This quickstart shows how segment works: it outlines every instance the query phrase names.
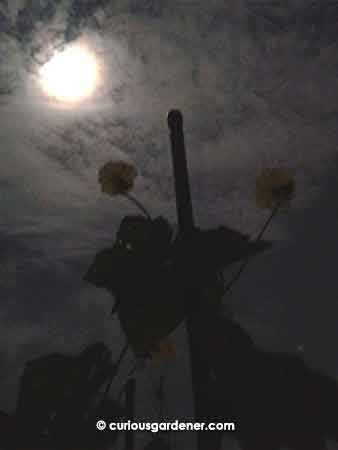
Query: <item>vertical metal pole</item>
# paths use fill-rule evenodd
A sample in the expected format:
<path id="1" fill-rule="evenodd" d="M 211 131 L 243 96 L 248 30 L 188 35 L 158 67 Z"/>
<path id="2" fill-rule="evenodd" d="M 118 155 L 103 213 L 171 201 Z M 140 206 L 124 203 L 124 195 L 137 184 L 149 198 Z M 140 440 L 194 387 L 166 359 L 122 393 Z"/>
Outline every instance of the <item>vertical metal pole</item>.
<path id="1" fill-rule="evenodd" d="M 194 224 L 193 211 L 190 190 L 188 173 L 186 155 L 183 128 L 183 118 L 182 113 L 178 110 L 171 110 L 168 115 L 167 119 L 170 132 L 172 155 L 174 177 L 176 200 L 177 214 L 179 230 L 181 237 L 185 238 L 194 230 Z"/>
<path id="2" fill-rule="evenodd" d="M 179 234 L 183 240 L 188 240 L 194 228 L 194 221 L 190 190 L 186 155 L 183 130 L 183 118 L 182 113 L 178 110 L 171 110 L 168 115 L 167 120 L 170 133 L 175 187 Z M 194 404 L 195 420 L 199 422 L 205 409 L 205 404 L 207 400 L 203 388 L 208 377 L 208 373 L 204 363 L 201 359 L 199 349 L 197 337 L 193 319 L 187 319 L 187 330 L 190 352 L 191 372 Z M 187 291 L 185 301 L 187 305 L 191 305 L 193 301 L 199 301 L 195 297 L 201 294 L 195 290 Z M 201 432 L 198 436 L 198 450 L 207 450 L 208 444 Z M 184 267 L 187 272 L 193 269 L 190 267 Z"/>

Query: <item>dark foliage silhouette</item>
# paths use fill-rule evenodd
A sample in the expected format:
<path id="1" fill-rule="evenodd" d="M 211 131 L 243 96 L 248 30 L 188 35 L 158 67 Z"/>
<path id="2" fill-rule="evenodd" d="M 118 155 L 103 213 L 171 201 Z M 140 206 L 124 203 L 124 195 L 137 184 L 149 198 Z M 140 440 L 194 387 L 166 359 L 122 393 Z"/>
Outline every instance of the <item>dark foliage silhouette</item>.
<path id="1" fill-rule="evenodd" d="M 256 201 L 261 208 L 270 210 L 271 214 L 255 240 L 250 240 L 249 236 L 225 226 L 210 230 L 200 230 L 194 223 L 184 146 L 182 114 L 176 109 L 167 115 L 172 147 L 178 222 L 177 237 L 164 217 L 152 218 L 142 203 L 130 194 L 137 174 L 132 164 L 121 161 L 109 161 L 98 171 L 102 192 L 110 196 L 122 195 L 136 206 L 142 214 L 125 216 L 121 221 L 113 246 L 98 252 L 83 279 L 99 288 L 105 288 L 116 298 L 112 313 L 116 313 L 128 341 L 115 364 L 111 364 L 111 353 L 103 343 L 88 346 L 77 358 L 56 353 L 39 358 L 27 364 L 22 376 L 17 408 L 14 418 L 3 414 L 0 418 L 6 449 L 32 448 L 39 449 L 60 448 L 102 449 L 116 442 L 117 433 L 97 433 L 92 426 L 96 418 L 134 418 L 136 381 L 131 372 L 121 392 L 126 393 L 124 409 L 108 393 L 124 354 L 130 346 L 136 356 L 157 358 L 170 357 L 176 352 L 175 344 L 165 339 L 181 322 L 186 321 L 190 356 L 195 420 L 207 422 L 235 422 L 236 437 L 242 450 L 280 450 L 283 446 L 293 450 L 325 450 L 325 439 L 338 440 L 338 389 L 335 381 L 307 367 L 299 356 L 263 351 L 256 347 L 249 334 L 235 321 L 221 314 L 222 297 L 237 279 L 251 257 L 270 248 L 270 244 L 262 240 L 262 235 L 280 208 L 288 207 L 295 191 L 293 178 L 286 169 L 273 168 L 263 170 L 256 184 Z M 198 450 L 221 449 L 222 433 L 199 432 Z M 245 261 L 229 285 L 224 288 L 222 270 L 237 261 Z M 156 437 L 145 449 L 169 449 L 170 445 L 161 435 Z M 125 435 L 125 450 L 134 450 L 135 441 L 132 433 L 128 431 Z M 21 433 L 10 440 L 15 429 Z"/>
<path id="2" fill-rule="evenodd" d="M 99 252 L 83 278 L 97 287 L 108 289 L 114 296 L 117 302 L 116 309 L 122 326 L 128 337 L 130 344 L 136 353 L 146 353 L 149 348 L 171 332 L 176 326 L 186 318 L 187 311 L 184 300 L 185 289 L 203 289 L 209 287 L 210 281 L 220 269 L 230 264 L 269 248 L 269 244 L 263 241 L 251 242 L 248 236 L 224 226 L 214 230 L 195 230 L 189 240 L 172 239 L 173 233 L 167 221 L 161 217 L 151 220 L 139 215 L 132 215 L 123 219 L 117 232 L 114 246 Z"/>
<path id="3" fill-rule="evenodd" d="M 209 383 L 205 386 L 210 400 L 209 409 L 205 416 L 206 420 L 226 422 L 232 421 L 236 423 L 236 437 L 242 450 L 276 450 L 286 447 L 291 450 L 326 450 L 326 439 L 338 442 L 338 383 L 329 377 L 307 367 L 299 356 L 282 353 L 274 353 L 261 350 L 255 346 L 249 334 L 237 323 L 229 318 L 211 314 L 200 318 L 199 331 L 201 356 L 210 373 Z M 214 433 L 205 434 L 204 438 L 218 448 L 222 435 Z"/>
<path id="4" fill-rule="evenodd" d="M 175 284 L 175 273 L 171 266 L 167 264 L 170 252 L 171 228 L 162 217 L 151 221 L 140 216 L 127 216 L 122 221 L 116 236 L 116 241 L 113 247 L 103 250 L 97 254 L 84 279 L 98 287 L 106 288 L 113 294 L 118 305 L 117 312 L 122 326 L 134 351 L 138 354 L 143 354 L 161 338 L 168 334 L 183 319 L 184 307 L 181 289 Z"/>
<path id="5" fill-rule="evenodd" d="M 273 212 L 256 240 L 251 242 L 248 236 L 224 226 L 214 230 L 201 230 L 195 226 L 193 216 L 183 132 L 183 117 L 179 110 L 171 110 L 167 117 L 172 149 L 176 201 L 178 220 L 178 236 L 173 240 L 169 224 L 161 217 L 153 220 L 144 205 L 128 193 L 133 187 L 137 172 L 131 164 L 118 161 L 106 163 L 99 171 L 98 179 L 102 192 L 111 196 L 124 195 L 142 212 L 142 216 L 127 216 L 122 221 L 113 247 L 102 251 L 97 254 L 84 279 L 98 287 L 107 289 L 114 295 L 116 302 L 112 311 L 117 313 L 122 327 L 126 334 L 128 342 L 136 355 L 147 356 L 179 323 L 186 320 L 192 377 L 195 419 L 201 419 L 210 403 L 205 388 L 208 378 L 208 368 L 201 359 L 198 330 L 196 319 L 205 310 L 219 313 L 224 290 L 222 269 L 237 261 L 244 260 L 245 264 L 255 254 L 269 248 L 269 244 L 261 240 L 262 235 L 286 197 L 291 198 L 293 189 L 284 189 L 285 183 L 289 184 L 290 180 L 278 180 L 278 190 L 274 182 L 265 189 L 272 200 L 269 204 L 274 204 Z M 206 450 L 208 443 L 199 438 L 198 443 L 198 450 Z"/>
<path id="6" fill-rule="evenodd" d="M 1 439 L 2 448 L 11 449 L 58 449 L 79 448 L 87 450 L 105 448 L 115 442 L 118 432 L 101 433 L 95 429 L 95 424 L 98 418 L 122 417 L 125 413 L 124 408 L 113 399 L 109 397 L 102 398 L 100 394 L 101 389 L 114 373 L 114 367 L 111 361 L 111 353 L 103 343 L 96 343 L 84 349 L 80 355 L 76 357 L 55 353 L 37 358 L 27 363 L 21 377 L 16 411 L 13 416 L 3 414 L 0 418 L 2 428 Z"/>
<path id="7" fill-rule="evenodd" d="M 148 349 L 152 341 L 167 335 L 176 324 L 190 315 L 194 316 L 194 344 L 198 347 L 200 361 L 207 370 L 208 377 L 203 386 L 206 400 L 203 404 L 203 421 L 235 422 L 236 426 L 236 437 L 242 450 L 278 450 L 285 447 L 295 450 L 322 450 L 326 448 L 325 439 L 338 440 L 338 384 L 333 380 L 307 367 L 299 356 L 262 351 L 255 346 L 249 334 L 235 321 L 222 315 L 211 306 L 210 299 L 204 298 L 206 305 L 201 304 L 187 309 L 182 307 L 185 289 L 194 289 L 198 292 L 209 286 L 215 274 L 224 266 L 270 247 L 265 241 L 250 242 L 247 236 L 226 227 L 204 231 L 196 229 L 187 240 L 173 239 L 168 223 L 162 218 L 151 220 L 138 216 L 127 216 L 122 221 L 113 247 L 99 253 L 84 278 L 98 287 L 106 288 L 116 297 L 118 314 L 131 344 L 138 350 L 143 339 L 143 350 Z M 202 433 L 201 441 L 213 448 L 220 448 L 222 433 Z"/>

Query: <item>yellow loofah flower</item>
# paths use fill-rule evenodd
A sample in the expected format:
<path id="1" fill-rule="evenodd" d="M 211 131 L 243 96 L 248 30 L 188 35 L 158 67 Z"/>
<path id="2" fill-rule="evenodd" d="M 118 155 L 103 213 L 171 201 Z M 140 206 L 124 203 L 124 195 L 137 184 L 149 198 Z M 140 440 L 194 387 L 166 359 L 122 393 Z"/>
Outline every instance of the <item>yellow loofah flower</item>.
<path id="1" fill-rule="evenodd" d="M 132 164 L 122 161 L 109 161 L 100 168 L 98 175 L 98 179 L 101 186 L 101 191 L 111 196 L 128 193 L 132 189 L 134 185 L 134 181 L 137 175 L 137 171 Z"/>
<path id="2" fill-rule="evenodd" d="M 256 203 L 260 208 L 272 210 L 277 207 L 288 207 L 294 192 L 294 181 L 292 176 L 287 170 L 278 168 L 271 168 L 269 169 L 263 169 L 262 171 L 256 180 Z"/>
<path id="3" fill-rule="evenodd" d="M 150 352 L 152 359 L 153 363 L 158 364 L 165 360 L 170 360 L 175 358 L 177 353 L 176 351 L 176 347 L 175 343 L 168 339 L 166 339 L 153 346 Z"/>

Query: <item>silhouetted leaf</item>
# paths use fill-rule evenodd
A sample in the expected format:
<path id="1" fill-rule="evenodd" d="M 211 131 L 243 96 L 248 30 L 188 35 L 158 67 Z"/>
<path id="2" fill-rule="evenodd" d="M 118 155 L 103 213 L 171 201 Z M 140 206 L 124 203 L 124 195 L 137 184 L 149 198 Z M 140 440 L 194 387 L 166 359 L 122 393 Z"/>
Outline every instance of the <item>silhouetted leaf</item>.
<path id="1" fill-rule="evenodd" d="M 121 266 L 121 262 L 120 259 L 124 256 L 115 247 L 111 247 L 98 252 L 95 256 L 93 262 L 89 268 L 83 279 L 97 287 L 109 289 L 113 293 L 115 294 L 116 286 L 122 283 L 120 270 Z"/>
<path id="2" fill-rule="evenodd" d="M 153 264 L 160 262 L 169 255 L 172 236 L 173 232 L 167 220 L 161 217 L 151 220 L 145 218 L 141 215 L 128 215 L 122 220 L 116 235 L 116 247 L 125 251 L 129 255 L 137 256 L 139 258 L 145 258 Z"/>
<path id="3" fill-rule="evenodd" d="M 157 344 L 160 340 L 164 338 L 178 326 L 184 319 L 185 310 L 184 303 L 184 296 L 181 288 L 178 284 L 171 267 L 163 267 L 158 270 L 153 270 L 149 272 L 143 269 L 140 274 L 140 278 L 135 278 L 126 291 L 118 297 L 120 300 L 120 306 L 118 311 L 118 315 L 121 324 L 134 351 L 138 354 L 142 354 L 148 351 L 150 347 Z"/>
<path id="4" fill-rule="evenodd" d="M 170 261 L 172 230 L 168 222 L 162 216 L 150 221 L 139 215 L 127 216 L 123 219 L 117 232 L 114 247 L 102 251 L 97 254 L 84 279 L 98 287 L 103 287 L 110 290 L 118 303 L 117 311 L 122 326 L 132 347 L 136 353 L 144 353 L 152 345 L 157 343 L 171 332 L 184 318 L 184 306 L 183 293 L 176 272 Z"/>
<path id="5" fill-rule="evenodd" d="M 98 252 L 86 274 L 84 280 L 98 287 L 102 287 L 110 290 L 113 294 L 117 294 L 123 291 L 124 287 L 130 284 L 130 283 L 140 270 L 145 269 L 149 272 L 158 264 L 163 264 L 170 254 L 172 234 L 172 230 L 169 224 L 164 218 L 160 217 L 153 220 L 148 220 L 140 215 L 131 215 L 123 218 L 116 234 L 116 240 L 114 246 Z"/>
<path id="6" fill-rule="evenodd" d="M 214 278 L 215 273 L 234 263 L 270 248 L 271 244 L 262 240 L 258 241 L 251 241 L 249 236 L 225 226 L 220 226 L 219 228 L 210 230 L 204 230 L 196 229 L 191 235 L 189 239 L 182 240 L 179 236 L 174 245 L 174 255 L 175 263 L 184 269 L 184 275 L 189 283 L 189 285 L 194 284 L 198 287 L 200 283 L 208 285 L 208 281 L 209 277 Z"/>

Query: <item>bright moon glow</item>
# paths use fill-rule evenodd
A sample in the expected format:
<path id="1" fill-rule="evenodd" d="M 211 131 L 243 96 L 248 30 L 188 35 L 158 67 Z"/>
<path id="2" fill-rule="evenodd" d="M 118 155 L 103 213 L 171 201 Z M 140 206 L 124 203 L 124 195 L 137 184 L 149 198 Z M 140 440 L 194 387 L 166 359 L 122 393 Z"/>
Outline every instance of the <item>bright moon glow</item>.
<path id="1" fill-rule="evenodd" d="M 88 50 L 81 46 L 77 45 L 66 48 L 64 51 L 55 53 L 53 57 L 40 69 L 40 76 L 42 87 L 46 94 L 60 101 L 69 102 L 75 102 L 83 100 L 92 94 L 97 86 L 99 77 L 98 64 L 93 54 Z"/>

